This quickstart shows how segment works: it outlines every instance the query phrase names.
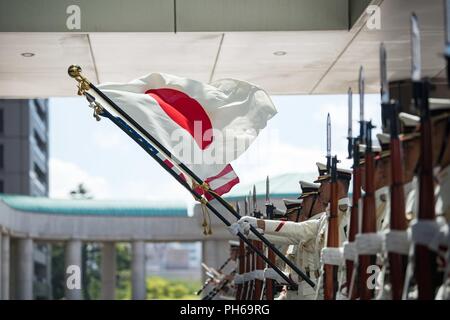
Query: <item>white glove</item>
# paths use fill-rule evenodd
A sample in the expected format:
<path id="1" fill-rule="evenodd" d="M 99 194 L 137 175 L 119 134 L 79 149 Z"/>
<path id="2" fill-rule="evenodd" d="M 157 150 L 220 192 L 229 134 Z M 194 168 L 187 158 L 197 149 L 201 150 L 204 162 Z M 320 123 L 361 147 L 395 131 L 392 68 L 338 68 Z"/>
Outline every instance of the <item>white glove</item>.
<path id="1" fill-rule="evenodd" d="M 257 220 L 255 217 L 245 216 L 238 221 L 240 232 L 246 235 L 248 235 L 250 230 L 251 225 L 252 226 L 256 228 L 257 228 Z"/>
<path id="2" fill-rule="evenodd" d="M 239 222 L 236 222 L 232 224 L 228 227 L 229 232 L 233 235 L 237 236 L 238 233 L 241 232 L 240 227 L 238 223 Z"/>
<path id="3" fill-rule="evenodd" d="M 264 280 L 265 279 L 264 274 L 264 270 L 262 269 L 258 269 L 256 270 L 255 270 L 251 272 L 253 275 L 253 279 L 262 280 Z"/>
<path id="4" fill-rule="evenodd" d="M 275 280 L 276 281 L 280 284 L 288 284 L 274 269 L 270 268 L 266 268 L 265 270 L 264 268 L 264 278 L 269 279 Z M 282 272 L 288 277 L 289 279 L 289 273 L 285 272 Z"/>
<path id="5" fill-rule="evenodd" d="M 234 278 L 234 283 L 236 284 L 240 284 L 244 283 L 244 276 L 240 274 L 236 274 Z"/>

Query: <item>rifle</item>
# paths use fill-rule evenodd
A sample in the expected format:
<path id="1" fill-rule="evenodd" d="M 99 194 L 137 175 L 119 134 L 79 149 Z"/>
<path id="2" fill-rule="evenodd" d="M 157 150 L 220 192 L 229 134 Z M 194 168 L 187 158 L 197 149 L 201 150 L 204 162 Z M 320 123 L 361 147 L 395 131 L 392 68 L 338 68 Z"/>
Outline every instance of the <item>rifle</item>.
<path id="1" fill-rule="evenodd" d="M 245 245 L 244 243 L 240 238 L 239 243 L 239 262 L 238 266 L 239 274 L 243 274 L 245 271 Z M 236 293 L 236 300 L 241 300 L 242 296 L 243 285 L 241 284 L 237 284 Z M 240 212 L 240 207 L 238 202 L 236 202 L 236 209 L 239 214 Z"/>
<path id="2" fill-rule="evenodd" d="M 270 197 L 270 191 L 269 178 L 267 175 L 266 182 L 266 201 L 265 205 L 266 209 L 266 213 L 267 219 L 272 220 L 273 218 L 274 206 L 272 202 L 271 204 Z M 266 289 L 266 300 L 274 300 L 275 292 L 275 285 L 274 280 L 270 279 L 266 279 L 265 287 Z M 268 249 L 268 257 L 275 265 L 275 255 L 273 251 L 269 248 Z"/>
<path id="3" fill-rule="evenodd" d="M 260 300 L 261 298 L 262 289 L 263 285 L 263 281 L 255 278 L 254 283 L 254 288 L 252 298 L 252 300 Z M 261 213 L 258 209 L 257 207 L 256 188 L 254 184 L 253 189 L 252 201 L 253 205 L 253 214 L 255 218 L 260 219 L 261 219 Z M 254 256 L 254 264 L 253 269 L 256 270 L 263 270 L 265 266 L 263 261 L 260 257 L 256 256 Z M 256 248 L 262 252 L 263 252 L 263 244 L 261 241 L 255 240 L 254 244 Z"/>
<path id="4" fill-rule="evenodd" d="M 391 175 L 392 179 L 390 189 L 390 194 L 391 198 L 390 205 L 390 229 L 402 231 L 406 230 L 407 224 L 405 213 L 405 197 L 404 192 L 403 161 L 402 149 L 400 145 L 398 123 L 398 103 L 390 100 L 387 76 L 386 59 L 386 49 L 382 42 L 380 48 L 380 68 L 381 90 L 381 96 L 382 108 L 385 112 L 386 120 L 385 122 L 390 132 L 390 147 L 391 169 Z M 392 300 L 401 300 L 407 263 L 407 256 L 398 253 L 388 252 L 389 266 L 389 270 L 390 282 L 392 286 Z"/>
<path id="5" fill-rule="evenodd" d="M 331 178 L 331 182 L 330 189 L 331 187 L 330 209 L 330 213 L 328 221 L 327 247 L 339 247 L 338 206 L 338 194 L 337 171 L 337 156 L 332 157 Z M 336 292 L 338 289 L 338 283 L 337 279 L 338 267 L 334 265 L 324 264 L 324 300 L 334 300 L 336 297 Z"/>
<path id="6" fill-rule="evenodd" d="M 363 202 L 362 233 L 376 233 L 376 215 L 374 177 L 374 154 L 372 148 L 371 131 L 373 127 L 371 121 L 367 121 L 365 127 L 365 138 L 366 142 L 365 163 L 365 194 L 363 198 Z M 358 256 L 359 268 L 359 288 L 360 298 L 363 300 L 369 300 L 373 298 L 374 290 L 368 287 L 368 280 L 369 276 L 368 271 L 369 267 L 376 264 L 376 256 L 364 254 Z"/>
<path id="7" fill-rule="evenodd" d="M 326 150 L 327 168 L 327 172 L 330 173 L 331 167 L 331 124 L 330 115 L 328 112 L 327 117 L 326 138 Z"/>
<path id="8" fill-rule="evenodd" d="M 353 185 L 352 204 L 350 216 L 350 220 L 348 242 L 350 243 L 354 243 L 356 234 L 359 232 L 359 200 L 361 196 L 361 176 L 359 144 L 358 138 L 352 138 L 352 91 L 349 87 L 348 94 L 348 106 L 349 104 L 348 113 L 349 113 L 348 120 L 348 145 L 349 153 L 348 159 L 353 158 Z M 357 287 L 353 282 L 352 286 L 352 279 L 356 276 L 354 260 L 346 260 L 346 268 L 347 290 L 350 299 L 356 299 L 357 295 Z"/>
<path id="9" fill-rule="evenodd" d="M 429 99 L 430 82 L 426 79 L 422 79 L 421 72 L 421 64 L 420 31 L 417 16 L 412 13 L 411 22 L 412 66 L 413 98 L 415 107 L 420 111 L 421 119 L 420 131 L 421 135 L 420 139 L 421 151 L 418 176 L 419 184 L 419 200 L 418 223 L 426 221 L 434 221 L 435 217 L 435 204 L 434 193 L 433 170 L 433 161 L 431 121 L 429 106 Z M 437 285 L 436 280 L 436 254 L 430 250 L 425 244 L 416 244 L 415 249 L 415 276 L 418 288 L 418 300 L 429 300 L 434 298 L 434 293 Z"/>

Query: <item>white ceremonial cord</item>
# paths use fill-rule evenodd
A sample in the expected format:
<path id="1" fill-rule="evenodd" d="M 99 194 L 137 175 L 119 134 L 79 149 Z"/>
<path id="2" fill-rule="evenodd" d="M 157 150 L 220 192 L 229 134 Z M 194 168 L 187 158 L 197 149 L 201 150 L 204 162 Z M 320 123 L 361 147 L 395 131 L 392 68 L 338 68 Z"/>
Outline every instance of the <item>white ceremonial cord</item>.
<path id="1" fill-rule="evenodd" d="M 382 252 L 384 239 L 384 235 L 380 233 L 363 233 L 361 234 L 357 234 L 355 240 L 357 253 L 360 255 L 374 255 L 380 252 Z"/>
<path id="2" fill-rule="evenodd" d="M 442 256 L 442 253 L 441 246 L 450 248 L 449 247 L 449 226 L 446 224 L 440 227 L 439 231 L 433 238 L 433 239 L 428 245 L 429 248 L 437 253 Z M 443 258 L 446 258 L 445 254 L 444 254 Z"/>
<path id="3" fill-rule="evenodd" d="M 434 237 L 439 231 L 439 224 L 434 220 L 426 220 L 420 219 L 413 222 L 411 226 L 412 236 L 412 241 L 416 244 L 427 246 L 432 241 Z"/>
<path id="4" fill-rule="evenodd" d="M 342 247 L 326 247 L 321 249 L 321 263 L 331 265 L 340 266 L 344 264 L 344 260 L 343 249 Z"/>
<path id="5" fill-rule="evenodd" d="M 246 281 L 244 281 L 244 276 L 241 274 L 236 274 L 234 278 L 234 283 L 237 284 L 242 284 Z"/>
<path id="6" fill-rule="evenodd" d="M 350 289 L 348 293 L 348 299 L 352 299 L 351 298 L 353 295 L 353 290 L 355 286 L 356 276 L 358 269 L 358 261 L 357 259 L 354 261 L 352 275 L 350 283 Z"/>
<path id="7" fill-rule="evenodd" d="M 402 300 L 407 300 L 408 298 L 409 285 L 413 275 L 414 263 L 415 246 L 411 244 L 408 256 L 408 262 L 407 267 L 405 273 L 405 277 L 403 290 L 402 295 Z"/>
<path id="8" fill-rule="evenodd" d="M 411 242 L 411 237 L 410 233 L 406 230 L 394 230 L 390 229 L 385 234 L 385 248 L 387 252 L 397 253 L 399 254 L 408 255 Z"/>
<path id="9" fill-rule="evenodd" d="M 357 254 L 355 242 L 344 242 L 343 247 L 343 253 L 345 260 L 354 261 L 357 259 Z"/>
<path id="10" fill-rule="evenodd" d="M 237 235 L 240 231 L 239 224 L 236 222 L 232 224 L 228 227 L 229 232 L 233 235 L 237 236 Z"/>

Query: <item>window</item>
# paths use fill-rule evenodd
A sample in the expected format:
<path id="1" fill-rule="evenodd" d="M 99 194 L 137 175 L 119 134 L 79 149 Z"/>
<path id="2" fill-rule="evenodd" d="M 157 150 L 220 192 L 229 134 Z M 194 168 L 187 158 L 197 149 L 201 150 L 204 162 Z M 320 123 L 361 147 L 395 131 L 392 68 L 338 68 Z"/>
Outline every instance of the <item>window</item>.
<path id="1" fill-rule="evenodd" d="M 33 100 L 36 112 L 41 120 L 42 122 L 46 123 L 46 114 L 45 107 L 42 106 L 40 101 L 36 99 Z"/>
<path id="2" fill-rule="evenodd" d="M 46 154 L 47 150 L 47 144 L 43 141 L 38 133 L 34 130 L 34 138 L 38 147 L 43 154 Z"/>
<path id="3" fill-rule="evenodd" d="M 46 175 L 36 163 L 34 163 L 34 171 L 36 175 L 36 176 L 41 184 L 46 185 L 47 179 L 46 180 Z"/>
<path id="4" fill-rule="evenodd" d="M 4 145 L 2 144 L 0 144 L 0 169 L 4 169 Z"/>

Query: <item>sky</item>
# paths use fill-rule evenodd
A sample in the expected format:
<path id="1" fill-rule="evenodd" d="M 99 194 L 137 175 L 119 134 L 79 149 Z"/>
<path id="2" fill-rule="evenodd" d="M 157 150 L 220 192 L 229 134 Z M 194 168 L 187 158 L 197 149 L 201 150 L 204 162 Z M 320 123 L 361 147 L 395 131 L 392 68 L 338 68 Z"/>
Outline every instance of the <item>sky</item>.
<path id="1" fill-rule="evenodd" d="M 192 196 L 185 190 L 149 156 L 119 129 L 107 119 L 96 122 L 84 98 L 73 97 L 69 98 L 51 98 L 49 110 L 50 168 L 50 198 L 67 198 L 70 191 L 80 183 L 84 184 L 96 199 L 139 199 L 181 201 L 193 204 Z M 287 96 L 271 96 L 278 111 L 246 152 L 232 164 L 242 183 L 246 184 L 263 179 L 268 175 L 273 176 L 289 172 L 310 173 L 317 170 L 315 163 L 318 161 L 325 162 L 326 144 L 326 116 L 330 112 L 332 125 L 332 155 L 337 155 L 341 162 L 340 167 L 350 168 L 351 163 L 347 158 L 347 130 L 348 118 L 347 95 L 291 95 Z M 381 118 L 379 95 L 365 95 L 365 114 L 366 120 L 372 119 L 377 128 L 373 132 L 374 136 L 380 129 Z M 353 95 L 353 133 L 357 133 L 359 129 L 359 95 Z"/>

